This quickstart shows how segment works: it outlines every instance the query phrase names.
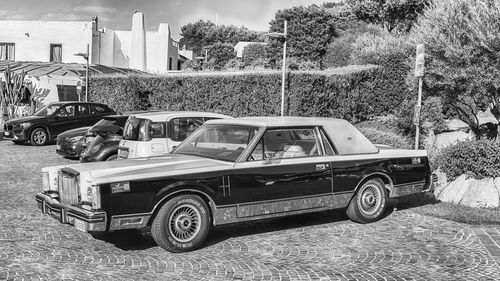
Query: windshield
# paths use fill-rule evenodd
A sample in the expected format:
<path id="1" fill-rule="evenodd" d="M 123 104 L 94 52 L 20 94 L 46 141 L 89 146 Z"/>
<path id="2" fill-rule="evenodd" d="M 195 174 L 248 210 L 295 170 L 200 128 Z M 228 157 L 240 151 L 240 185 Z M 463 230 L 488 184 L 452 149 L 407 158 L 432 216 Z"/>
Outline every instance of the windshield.
<path id="1" fill-rule="evenodd" d="M 223 124 L 213 125 L 209 124 L 203 126 L 186 139 L 174 152 L 177 154 L 186 154 L 205 157 L 234 162 L 241 154 L 255 136 L 259 128 L 255 127 L 234 125 L 221 125 Z"/>
<path id="2" fill-rule="evenodd" d="M 62 104 L 50 104 L 46 106 L 45 106 L 33 114 L 35 116 L 49 116 L 53 114 L 61 105 Z"/>
<path id="3" fill-rule="evenodd" d="M 130 117 L 125 124 L 123 136 L 125 140 L 140 141 L 149 141 L 153 138 L 166 138 L 166 126 L 165 122 L 153 122 L 148 119 L 143 119 L 134 117 Z"/>

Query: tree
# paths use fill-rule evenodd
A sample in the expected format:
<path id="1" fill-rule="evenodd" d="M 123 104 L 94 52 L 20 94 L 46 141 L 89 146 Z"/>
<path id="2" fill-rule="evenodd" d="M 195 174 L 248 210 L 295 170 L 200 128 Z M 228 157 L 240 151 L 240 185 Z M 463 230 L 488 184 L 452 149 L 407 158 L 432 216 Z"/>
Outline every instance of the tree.
<path id="1" fill-rule="evenodd" d="M 322 59 L 326 52 L 328 44 L 337 36 L 334 19 L 327 9 L 316 5 L 312 5 L 307 7 L 302 6 L 294 7 L 288 9 L 280 10 L 275 14 L 275 18 L 270 23 L 270 32 L 283 32 L 284 21 L 288 21 L 287 34 L 287 56 L 292 57 L 296 57 L 304 61 L 313 61 L 318 62 L 322 68 Z M 270 58 L 278 60 L 282 53 L 282 40 L 271 38 L 268 49 Z"/>
<path id="2" fill-rule="evenodd" d="M 257 61 L 262 62 L 267 56 L 266 45 L 261 43 L 253 43 L 248 45 L 244 48 L 242 56 L 244 64 L 247 66 L 248 65 L 252 65 L 253 63 Z"/>
<path id="3" fill-rule="evenodd" d="M 415 43 L 425 44 L 426 50 L 426 75 L 424 79 L 424 85 L 428 92 L 438 94 L 442 96 L 444 104 L 449 106 L 458 116 L 462 120 L 467 123 L 475 134 L 479 137 L 480 129 L 477 114 L 480 110 L 490 109 L 496 119 L 500 121 L 500 66 L 500 2 L 492 0 L 434 0 L 426 10 L 412 32 L 411 36 Z"/>
<path id="4" fill-rule="evenodd" d="M 236 53 L 232 44 L 218 42 L 214 44 L 207 47 L 208 51 L 208 57 L 210 65 L 216 70 L 220 70 L 223 69 L 227 62 L 232 59 L 236 57 Z"/>
<path id="5" fill-rule="evenodd" d="M 408 32 L 416 21 L 420 12 L 421 14 L 430 0 L 346 0 L 351 9 L 358 19 L 362 20 L 368 23 L 372 23 L 381 25 L 390 32 L 394 30 L 400 30 Z"/>
<path id="6" fill-rule="evenodd" d="M 2 74 L 2 78 L 0 78 L 0 125 L 3 125 L 3 116 L 6 111 L 9 119 L 16 117 L 15 112 L 21 101 L 27 88 L 23 87 L 24 83 L 25 74 L 23 70 L 20 74 L 12 72 L 8 64 L 6 68 Z"/>
<path id="7" fill-rule="evenodd" d="M 182 38 L 179 42 L 180 46 L 186 46 L 186 48 L 191 49 L 197 54 L 201 54 L 202 49 L 207 46 L 217 43 L 229 43 L 234 45 L 240 41 L 263 41 L 262 34 L 258 32 L 249 30 L 244 27 L 237 27 L 232 25 L 228 26 L 222 25 L 216 26 L 213 22 L 200 20 L 196 22 L 187 24 L 181 27 L 181 34 Z"/>

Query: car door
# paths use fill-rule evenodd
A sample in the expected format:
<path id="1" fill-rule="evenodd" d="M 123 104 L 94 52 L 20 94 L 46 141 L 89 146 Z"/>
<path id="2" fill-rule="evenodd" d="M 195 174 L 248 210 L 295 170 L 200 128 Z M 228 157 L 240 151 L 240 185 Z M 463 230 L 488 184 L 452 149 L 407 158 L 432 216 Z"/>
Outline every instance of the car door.
<path id="1" fill-rule="evenodd" d="M 319 139 L 319 132 L 317 128 L 286 128 L 282 129 L 268 129 L 246 161 L 235 164 L 234 178 L 232 203 L 238 203 L 238 217 L 254 216 L 321 207 L 329 202 L 319 199 L 323 196 L 329 196 L 332 192 L 332 174 L 330 164 L 327 160 Z"/>
<path id="2" fill-rule="evenodd" d="M 63 105 L 54 113 L 51 126 L 51 132 L 54 137 L 65 131 L 72 129 L 77 128 L 76 109 L 75 104 L 67 104 Z"/>
<path id="3" fill-rule="evenodd" d="M 82 127 L 91 126 L 95 124 L 95 118 L 91 113 L 90 104 L 78 104 L 76 105 L 77 111 L 76 110 L 77 116 L 77 125 L 78 127 Z"/>
<path id="4" fill-rule="evenodd" d="M 89 125 L 87 126 L 91 126 L 93 125 L 102 119 L 102 117 L 106 115 L 112 114 L 114 113 L 110 112 L 108 108 L 102 105 L 98 104 L 90 104 L 90 107 L 91 115 L 88 120 Z"/>

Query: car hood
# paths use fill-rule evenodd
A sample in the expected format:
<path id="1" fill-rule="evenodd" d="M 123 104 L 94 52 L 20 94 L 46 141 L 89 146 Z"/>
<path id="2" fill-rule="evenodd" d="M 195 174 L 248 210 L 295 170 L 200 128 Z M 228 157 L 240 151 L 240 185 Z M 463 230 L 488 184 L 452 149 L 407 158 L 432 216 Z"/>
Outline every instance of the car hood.
<path id="1" fill-rule="evenodd" d="M 63 137 L 68 138 L 76 136 L 85 136 L 86 133 L 89 128 L 92 128 L 90 127 L 80 127 L 82 128 L 77 128 L 68 130 L 58 135 L 60 136 L 57 137 Z"/>
<path id="2" fill-rule="evenodd" d="M 100 184 L 124 181 L 159 178 L 164 177 L 214 171 L 232 170 L 234 163 L 196 156 L 177 154 L 166 154 L 162 156 L 128 159 L 112 161 L 96 162 L 78 164 L 67 166 L 77 171 L 85 178 L 96 184 Z"/>
<path id="3" fill-rule="evenodd" d="M 11 124 L 16 124 L 26 122 L 35 121 L 46 118 L 48 116 L 35 116 L 31 115 L 33 116 L 27 116 L 18 118 L 14 118 L 7 121 L 6 123 Z"/>

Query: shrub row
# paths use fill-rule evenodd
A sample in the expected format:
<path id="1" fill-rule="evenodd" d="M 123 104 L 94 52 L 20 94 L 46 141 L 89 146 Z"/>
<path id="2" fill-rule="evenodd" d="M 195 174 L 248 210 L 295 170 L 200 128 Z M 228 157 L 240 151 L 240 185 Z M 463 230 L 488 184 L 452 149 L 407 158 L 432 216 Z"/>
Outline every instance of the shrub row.
<path id="1" fill-rule="evenodd" d="M 358 127 L 359 131 L 363 133 L 372 143 L 377 144 L 387 145 L 395 148 L 406 149 L 410 149 L 411 146 L 408 139 L 401 135 L 390 131 L 385 131 L 373 128 L 363 127 Z"/>
<path id="2" fill-rule="evenodd" d="M 434 159 L 433 167 L 439 168 L 445 173 L 446 173 L 449 180 L 453 180 L 463 174 L 466 174 L 474 178 L 479 179 L 492 177 L 493 178 L 500 177 L 500 143 L 494 140 L 483 139 L 479 140 L 471 140 L 458 142 L 458 143 L 447 147 L 440 150 Z"/>
<path id="3" fill-rule="evenodd" d="M 167 110 L 189 110 L 212 111 L 228 114 L 234 116 L 269 115 L 278 115 L 280 110 L 281 74 L 278 70 L 270 72 L 242 72 L 180 73 L 161 76 L 144 75 L 108 76 L 99 76 L 91 77 L 89 91 L 91 100 L 105 103 L 118 111 L 124 111 L 150 109 Z M 398 106 L 407 97 L 397 83 L 393 85 L 387 78 L 385 69 L 371 65 L 366 66 L 352 66 L 324 71 L 292 71 L 287 74 L 285 110 L 287 115 L 306 116 L 323 116 L 343 118 L 355 122 L 365 120 L 373 116 L 385 114 Z"/>

